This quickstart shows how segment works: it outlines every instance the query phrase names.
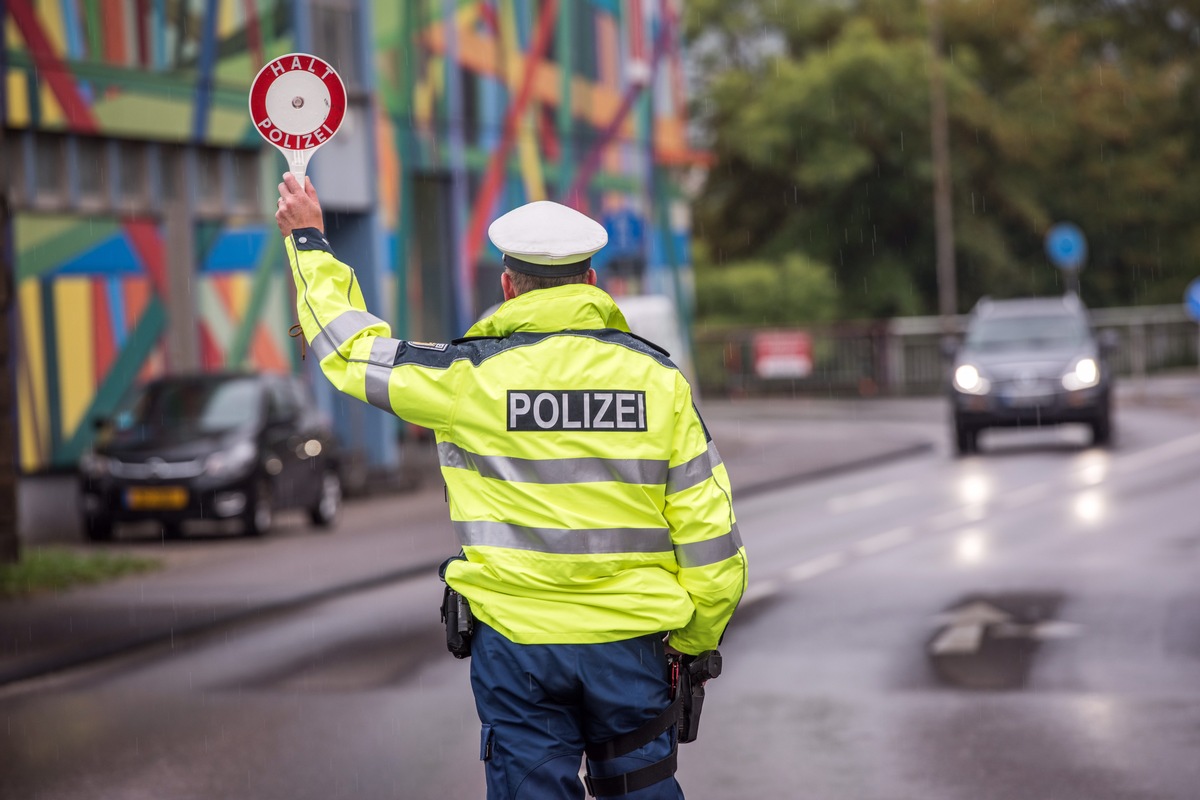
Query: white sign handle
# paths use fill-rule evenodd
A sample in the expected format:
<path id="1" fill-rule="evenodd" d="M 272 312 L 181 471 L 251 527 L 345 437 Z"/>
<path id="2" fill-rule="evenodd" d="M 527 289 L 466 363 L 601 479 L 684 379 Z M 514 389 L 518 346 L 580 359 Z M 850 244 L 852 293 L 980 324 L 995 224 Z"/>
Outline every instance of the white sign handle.
<path id="1" fill-rule="evenodd" d="M 302 188 L 304 187 L 307 167 L 310 158 L 315 149 L 307 150 L 290 150 L 282 148 L 278 148 L 287 161 L 288 169 L 290 173 L 294 175 Z"/>

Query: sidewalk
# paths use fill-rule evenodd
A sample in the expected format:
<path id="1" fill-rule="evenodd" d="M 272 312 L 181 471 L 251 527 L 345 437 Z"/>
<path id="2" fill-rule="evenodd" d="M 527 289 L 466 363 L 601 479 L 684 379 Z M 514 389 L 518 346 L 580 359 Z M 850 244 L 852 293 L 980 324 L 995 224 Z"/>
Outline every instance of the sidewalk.
<path id="1" fill-rule="evenodd" d="M 91 588 L 0 603 L 0 685 L 39 676 L 145 646 L 412 575 L 427 574 L 458 549 L 448 518 L 440 478 L 430 457 L 430 475 L 420 489 L 402 494 L 369 498 L 348 504 L 334 533 L 317 533 L 298 520 L 285 519 L 266 539 L 192 538 L 164 543 L 150 536 L 103 547 L 107 551 L 125 551 L 162 558 L 163 570 Z M 856 418 L 853 412 L 830 420 L 828 407 L 799 400 L 709 401 L 702 412 L 729 470 L 736 498 L 773 487 L 916 454 L 932 448 L 929 426 Z M 441 598 L 430 598 L 432 616 Z"/>

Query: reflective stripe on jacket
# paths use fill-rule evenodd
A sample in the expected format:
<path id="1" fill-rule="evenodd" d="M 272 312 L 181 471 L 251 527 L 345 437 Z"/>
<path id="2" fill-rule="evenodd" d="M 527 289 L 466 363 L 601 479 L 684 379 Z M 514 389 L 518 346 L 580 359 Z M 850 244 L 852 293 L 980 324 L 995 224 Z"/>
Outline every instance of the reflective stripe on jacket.
<path id="1" fill-rule="evenodd" d="M 665 353 L 632 335 L 613 299 L 596 287 L 578 284 L 524 293 L 472 328 L 467 338 L 445 345 L 390 339 L 390 325 L 368 313 L 353 270 L 336 259 L 320 231 L 303 228 L 285 240 L 296 283 L 298 319 L 326 377 L 340 390 L 434 432 L 450 504 L 450 517 L 467 559 L 449 564 L 446 581 L 469 600 L 475 616 L 517 643 L 585 643 L 611 641 L 671 630 L 671 645 L 688 654 L 715 647 L 746 585 L 746 558 L 733 513 L 728 474 L 694 407 L 689 384 Z"/>

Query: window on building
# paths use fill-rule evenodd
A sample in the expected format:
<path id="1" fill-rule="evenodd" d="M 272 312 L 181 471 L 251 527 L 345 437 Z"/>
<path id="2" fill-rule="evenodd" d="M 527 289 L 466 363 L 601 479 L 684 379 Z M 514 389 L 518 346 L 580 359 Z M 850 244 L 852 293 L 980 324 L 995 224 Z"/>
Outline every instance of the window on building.
<path id="1" fill-rule="evenodd" d="M 27 180 L 25 150 L 23 146 L 26 138 L 10 131 L 5 134 L 5 146 L 12 157 L 4 160 L 3 164 L 0 168 L 3 172 L 3 179 L 8 181 L 11 201 L 17 205 L 23 205 L 28 202 L 26 180 Z"/>
<path id="2" fill-rule="evenodd" d="M 75 175 L 79 201 L 81 205 L 102 205 L 106 203 L 107 180 L 107 154 L 102 140 L 86 137 L 75 140 Z"/>
<path id="3" fill-rule="evenodd" d="M 195 155 L 196 204 L 197 210 L 208 214 L 220 213 L 225 207 L 223 187 L 224 183 L 222 174 L 223 168 L 220 151 L 212 148 L 201 148 Z"/>
<path id="4" fill-rule="evenodd" d="M 231 175 L 233 202 L 240 210 L 252 212 L 259 209 L 260 181 L 259 150 L 240 150 L 233 152 Z"/>
<path id="5" fill-rule="evenodd" d="M 355 3 L 350 0 L 314 0 L 312 8 L 312 40 L 314 53 L 330 63 L 337 71 L 349 91 L 360 88 L 362 80 L 358 62 L 360 54 L 356 44 L 358 19 Z"/>
<path id="6" fill-rule="evenodd" d="M 66 197 L 65 143 L 63 137 L 55 135 L 38 133 L 35 139 L 34 147 L 35 187 L 35 202 L 52 204 L 64 201 Z"/>
<path id="7" fill-rule="evenodd" d="M 117 188 L 119 204 L 124 207 L 141 208 L 147 206 L 150 193 L 147 164 L 147 144 L 140 142 L 124 141 L 117 144 L 117 159 L 118 181 Z"/>

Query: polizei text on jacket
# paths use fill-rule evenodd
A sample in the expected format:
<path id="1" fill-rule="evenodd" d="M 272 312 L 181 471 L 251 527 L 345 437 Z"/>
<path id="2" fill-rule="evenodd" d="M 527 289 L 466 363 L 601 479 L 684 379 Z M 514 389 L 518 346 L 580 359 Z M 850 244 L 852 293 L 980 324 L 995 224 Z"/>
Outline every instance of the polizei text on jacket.
<path id="1" fill-rule="evenodd" d="M 507 394 L 507 409 L 508 431 L 646 431 L 645 392 L 633 390 L 509 390 Z"/>

